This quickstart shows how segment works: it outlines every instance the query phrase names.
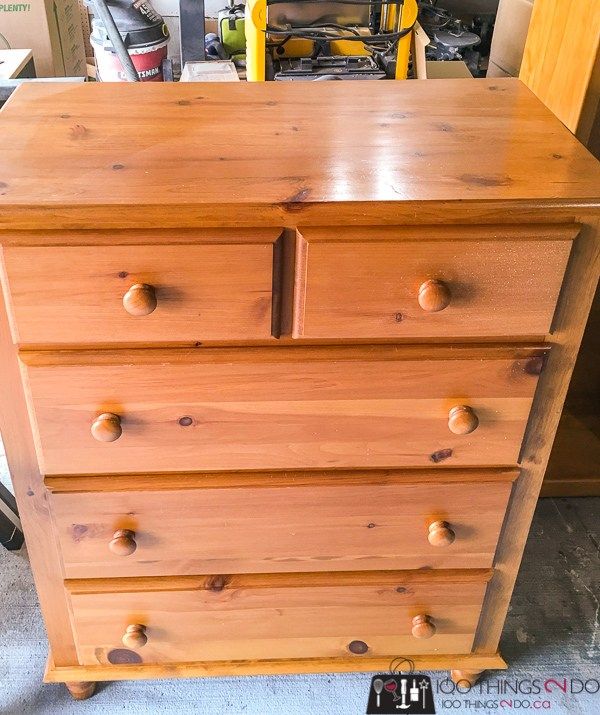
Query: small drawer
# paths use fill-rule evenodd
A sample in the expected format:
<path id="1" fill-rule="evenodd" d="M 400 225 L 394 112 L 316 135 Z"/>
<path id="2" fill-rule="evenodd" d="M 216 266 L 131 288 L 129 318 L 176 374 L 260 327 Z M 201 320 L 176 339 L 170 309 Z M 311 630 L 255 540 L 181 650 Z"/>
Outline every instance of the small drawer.
<path id="1" fill-rule="evenodd" d="M 426 654 L 465 654 L 471 651 L 489 572 L 475 570 L 463 572 L 375 572 L 328 574 L 261 574 L 257 575 L 85 580 L 66 581 L 73 612 L 75 636 L 81 664 L 136 663 L 336 657 L 390 656 Z"/>
<path id="2" fill-rule="evenodd" d="M 195 471 L 453 466 L 500 466 L 516 464 L 543 360 L 543 350 L 503 348 L 470 349 L 379 346 L 346 348 L 306 347 L 176 350 L 121 350 L 91 354 L 76 351 L 23 353 L 39 439 L 40 455 L 45 474 L 133 473 Z"/>
<path id="3" fill-rule="evenodd" d="M 276 328 L 277 305 L 273 311 L 274 253 L 275 232 L 267 231 L 244 242 L 194 244 L 19 247 L 7 247 L 4 251 L 5 270 L 12 309 L 14 337 L 18 343 L 42 345 L 69 344 L 75 345 L 157 343 L 194 343 L 200 341 L 233 341 L 270 338 Z"/>
<path id="4" fill-rule="evenodd" d="M 173 475 L 140 478 L 121 476 L 103 479 L 105 489 L 117 488 L 121 491 L 78 491 L 93 487 L 98 478 L 59 478 L 63 488 L 77 489 L 77 493 L 54 493 L 51 500 L 67 578 L 133 576 L 310 571 L 485 568 L 491 566 L 515 472 L 493 470 L 455 475 L 422 469 L 418 474 L 382 471 L 320 474 Z M 153 491 L 153 481 L 164 486 Z"/>
<path id="5" fill-rule="evenodd" d="M 298 236 L 293 328 L 294 338 L 417 339 L 499 338 L 544 335 L 549 332 L 572 243 L 579 229 L 572 226 L 496 227 L 362 228 L 303 228 Z"/>

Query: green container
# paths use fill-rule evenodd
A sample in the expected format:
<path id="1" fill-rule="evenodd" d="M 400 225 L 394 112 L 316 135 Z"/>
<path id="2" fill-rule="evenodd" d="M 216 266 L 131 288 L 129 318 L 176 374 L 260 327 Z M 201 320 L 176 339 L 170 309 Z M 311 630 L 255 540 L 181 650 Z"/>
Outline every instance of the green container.
<path id="1" fill-rule="evenodd" d="M 218 32 L 219 38 L 225 50 L 230 57 L 245 55 L 246 49 L 245 26 L 244 5 L 233 5 L 220 11 L 218 15 Z"/>

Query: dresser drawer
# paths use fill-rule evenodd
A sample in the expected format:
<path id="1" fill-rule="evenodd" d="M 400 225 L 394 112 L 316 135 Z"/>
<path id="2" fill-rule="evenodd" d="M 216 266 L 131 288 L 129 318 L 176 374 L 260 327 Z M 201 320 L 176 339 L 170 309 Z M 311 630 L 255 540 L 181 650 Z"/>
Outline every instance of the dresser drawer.
<path id="1" fill-rule="evenodd" d="M 387 228 L 303 228 L 298 236 L 293 331 L 295 338 L 417 339 L 430 338 L 499 338 L 515 336 L 543 336 L 549 331 L 576 228 L 569 226 L 498 227 L 436 227 L 405 229 Z"/>
<path id="2" fill-rule="evenodd" d="M 112 477 L 102 480 L 106 489 L 130 487 L 127 491 L 90 491 L 82 493 L 54 493 L 51 502 L 67 578 L 200 574 L 359 570 L 363 569 L 480 568 L 491 566 L 515 472 L 463 472 L 457 475 L 422 469 L 418 474 L 394 472 L 262 475 L 168 475 L 154 478 L 163 488 L 152 490 L 153 478 Z M 87 479 L 91 488 L 97 479 Z"/>
<path id="3" fill-rule="evenodd" d="M 302 469 L 339 467 L 470 466 L 514 465 L 517 459 L 543 359 L 533 350 L 481 350 L 401 348 L 382 346 L 365 348 L 260 348 L 240 350 L 223 349 L 120 351 L 90 355 L 82 352 L 24 353 L 44 472 L 51 474 L 73 474 L 254 469 Z"/>
<path id="4" fill-rule="evenodd" d="M 428 576 L 413 572 L 371 572 L 367 573 L 258 575 L 88 580 L 67 582 L 73 610 L 75 635 L 81 664 L 201 661 L 328 657 L 371 655 L 461 654 L 471 650 L 489 572 L 476 570 L 469 572 L 437 572 Z"/>
<path id="5" fill-rule="evenodd" d="M 272 335 L 274 262 L 273 236 L 267 232 L 253 242 L 224 244 L 9 247 L 4 250 L 5 270 L 11 299 L 15 339 L 22 344 L 50 345 L 54 344 L 167 343 L 192 343 L 205 340 L 240 340 L 268 338 Z"/>

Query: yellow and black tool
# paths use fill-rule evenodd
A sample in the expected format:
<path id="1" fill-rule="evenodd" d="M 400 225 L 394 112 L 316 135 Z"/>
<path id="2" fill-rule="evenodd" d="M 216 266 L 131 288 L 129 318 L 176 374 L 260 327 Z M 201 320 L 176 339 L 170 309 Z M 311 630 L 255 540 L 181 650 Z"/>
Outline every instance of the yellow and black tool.
<path id="1" fill-rule="evenodd" d="M 318 78 L 323 79 L 355 79 L 389 77 L 396 79 L 407 79 L 413 30 L 418 14 L 417 0 L 247 0 L 245 8 L 246 68 L 248 81 L 263 81 L 270 79 Z M 274 64 L 288 69 L 275 74 L 269 71 Z M 318 65 L 320 74 L 311 74 L 310 68 Z"/>

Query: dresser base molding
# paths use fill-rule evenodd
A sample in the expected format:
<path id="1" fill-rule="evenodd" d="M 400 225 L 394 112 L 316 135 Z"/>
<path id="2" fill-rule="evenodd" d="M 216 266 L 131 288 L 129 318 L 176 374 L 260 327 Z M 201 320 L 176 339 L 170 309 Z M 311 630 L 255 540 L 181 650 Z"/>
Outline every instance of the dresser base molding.
<path id="1" fill-rule="evenodd" d="M 319 658 L 251 661 L 222 661 L 137 665 L 54 666 L 53 657 L 49 656 L 44 677 L 45 683 L 89 683 L 103 681 L 137 680 L 168 678 L 222 677 L 237 676 L 359 672 L 388 672 L 394 657 Z M 415 671 L 446 670 L 464 673 L 482 672 L 486 670 L 504 670 L 509 667 L 500 654 L 477 654 L 401 656 L 412 662 Z"/>

